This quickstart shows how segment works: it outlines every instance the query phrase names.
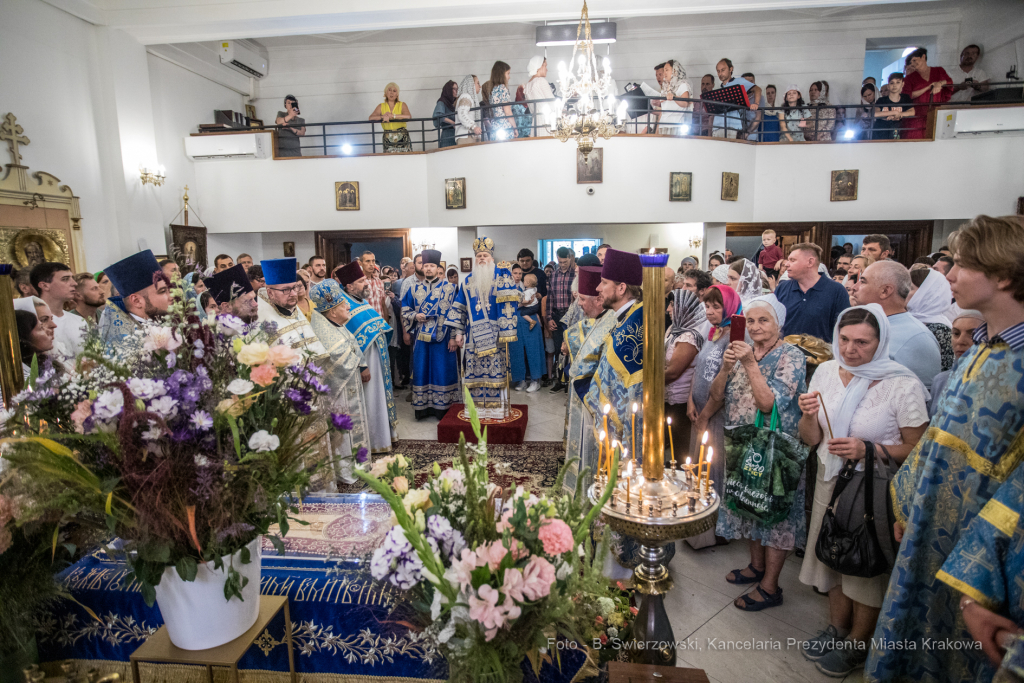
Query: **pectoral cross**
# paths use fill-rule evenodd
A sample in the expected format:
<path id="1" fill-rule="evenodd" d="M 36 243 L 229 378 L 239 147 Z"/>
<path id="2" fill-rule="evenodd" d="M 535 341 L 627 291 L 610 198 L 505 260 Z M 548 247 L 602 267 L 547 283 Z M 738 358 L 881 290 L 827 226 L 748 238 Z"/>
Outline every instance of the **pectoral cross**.
<path id="1" fill-rule="evenodd" d="M 13 160 L 13 165 L 21 165 L 21 156 L 17 146 L 21 145 L 26 145 L 30 143 L 30 139 L 22 135 L 24 128 L 16 123 L 16 118 L 13 113 L 7 113 L 4 123 L 0 127 L 0 140 L 4 140 L 8 142 L 9 149 Z"/>
<path id="2" fill-rule="evenodd" d="M 502 315 L 507 318 L 510 318 L 515 315 L 515 309 L 512 307 L 511 302 L 506 302 L 505 306 L 502 310 Z"/>

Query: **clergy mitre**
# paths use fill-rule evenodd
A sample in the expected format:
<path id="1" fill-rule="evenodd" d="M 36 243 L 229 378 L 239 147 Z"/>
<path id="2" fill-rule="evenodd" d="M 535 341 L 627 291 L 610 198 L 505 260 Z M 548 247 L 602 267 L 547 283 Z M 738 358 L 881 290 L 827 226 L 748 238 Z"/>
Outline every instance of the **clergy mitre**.
<path id="1" fill-rule="evenodd" d="M 481 252 L 493 253 L 494 247 L 494 243 L 492 239 L 487 237 L 474 240 L 473 247 L 474 254 Z"/>

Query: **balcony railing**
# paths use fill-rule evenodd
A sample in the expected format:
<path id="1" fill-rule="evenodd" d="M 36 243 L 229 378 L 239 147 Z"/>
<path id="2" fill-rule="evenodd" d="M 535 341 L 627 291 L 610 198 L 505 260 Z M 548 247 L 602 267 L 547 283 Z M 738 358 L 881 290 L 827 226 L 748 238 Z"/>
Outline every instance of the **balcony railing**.
<path id="1" fill-rule="evenodd" d="M 926 126 L 931 110 L 950 103 L 914 104 L 915 116 L 887 121 L 888 111 L 894 105 L 886 98 L 869 105 L 806 105 L 791 108 L 782 106 L 749 109 L 745 107 L 690 98 L 675 98 L 676 109 L 662 110 L 665 97 L 621 96 L 628 104 L 628 113 L 622 134 L 697 137 L 726 137 L 757 142 L 846 142 L 931 138 L 932 129 Z M 472 111 L 481 132 L 479 140 L 466 133 L 455 135 L 455 127 L 432 118 L 402 119 L 409 137 L 408 144 L 399 149 L 385 149 L 382 122 L 362 120 L 305 124 L 305 135 L 299 137 L 299 154 L 287 154 L 276 148 L 274 156 L 351 156 L 388 152 L 424 152 L 442 147 L 442 138 L 447 138 L 448 146 L 467 141 L 502 141 L 525 137 L 542 137 L 550 134 L 545 124 L 550 115 L 544 111 L 556 100 L 551 99 L 476 106 Z M 1024 103 L 1024 93 L 1019 80 L 988 84 L 1002 95 L 997 102 L 979 101 L 954 103 L 959 106 Z M 276 131 L 285 126 L 272 125 L 262 129 Z M 454 135 L 443 135 L 446 126 Z M 456 114 L 445 117 L 457 121 Z"/>

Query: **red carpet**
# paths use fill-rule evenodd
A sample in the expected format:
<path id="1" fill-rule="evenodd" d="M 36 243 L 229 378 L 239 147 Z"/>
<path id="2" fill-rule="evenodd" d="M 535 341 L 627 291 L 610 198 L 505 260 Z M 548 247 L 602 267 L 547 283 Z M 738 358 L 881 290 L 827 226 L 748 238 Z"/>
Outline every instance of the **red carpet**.
<path id="1" fill-rule="evenodd" d="M 504 420 L 482 420 L 482 427 L 486 427 L 488 444 L 523 444 L 528 421 L 528 405 L 512 404 L 512 416 Z M 465 408 L 465 404 L 454 404 L 438 424 L 437 431 L 437 440 L 441 443 L 458 443 L 460 434 L 464 434 L 468 443 L 477 443 L 476 437 L 468 418 L 462 415 Z"/>

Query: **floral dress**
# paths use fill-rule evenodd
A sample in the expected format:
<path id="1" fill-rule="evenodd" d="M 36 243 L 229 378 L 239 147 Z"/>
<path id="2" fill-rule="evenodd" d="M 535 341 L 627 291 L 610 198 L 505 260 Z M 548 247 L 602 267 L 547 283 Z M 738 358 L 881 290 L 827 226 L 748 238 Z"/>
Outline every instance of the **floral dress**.
<path id="1" fill-rule="evenodd" d="M 512 131 L 515 127 L 514 119 L 506 117 L 503 107 L 494 106 L 489 113 L 491 117 L 489 123 L 492 139 L 507 139 L 512 137 Z M 507 87 L 502 84 L 493 88 L 491 96 L 491 105 L 502 105 L 512 103 L 513 99 Z M 504 138 L 498 135 L 499 131 L 507 131 L 507 137 Z"/>
<path id="2" fill-rule="evenodd" d="M 784 111 L 785 121 L 785 127 L 779 139 L 783 141 L 788 141 L 784 134 L 787 132 L 792 136 L 794 142 L 805 142 L 804 129 L 799 127 L 799 122 L 804 119 L 808 118 L 812 115 L 808 109 L 791 108 Z"/>
<path id="3" fill-rule="evenodd" d="M 758 364 L 758 368 L 775 396 L 781 432 L 796 436 L 801 412 L 798 405 L 798 395 L 806 392 L 806 371 L 804 354 L 798 347 L 783 342 L 764 357 Z M 719 509 L 716 533 L 728 539 L 747 539 L 760 541 L 762 545 L 781 550 L 791 550 L 797 547 L 804 547 L 806 541 L 805 484 L 801 479 L 789 516 L 774 526 L 766 526 L 756 521 L 738 516 L 722 504 Z M 724 411 L 726 426 L 753 424 L 757 411 L 748 375 L 740 363 L 735 363 L 726 386 Z"/>
<path id="4" fill-rule="evenodd" d="M 951 369 L 954 361 L 954 353 L 952 348 L 951 327 L 938 323 L 925 323 L 925 325 L 932 333 L 935 337 L 939 345 L 941 358 L 942 370 L 946 371 Z"/>

